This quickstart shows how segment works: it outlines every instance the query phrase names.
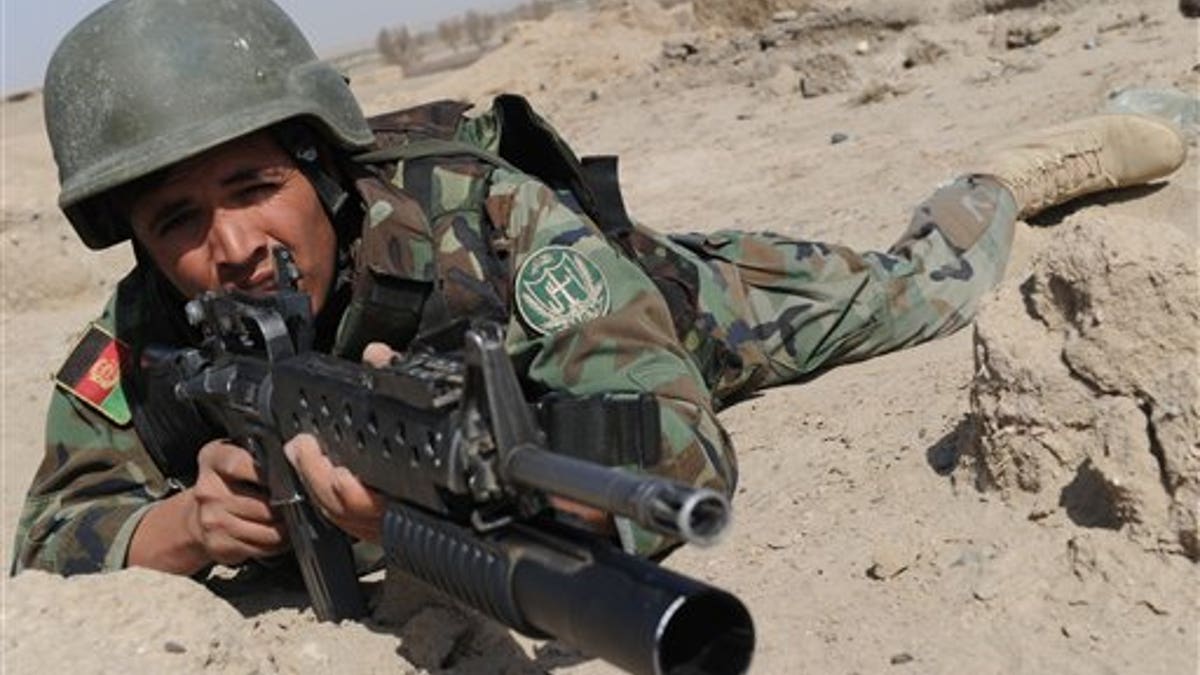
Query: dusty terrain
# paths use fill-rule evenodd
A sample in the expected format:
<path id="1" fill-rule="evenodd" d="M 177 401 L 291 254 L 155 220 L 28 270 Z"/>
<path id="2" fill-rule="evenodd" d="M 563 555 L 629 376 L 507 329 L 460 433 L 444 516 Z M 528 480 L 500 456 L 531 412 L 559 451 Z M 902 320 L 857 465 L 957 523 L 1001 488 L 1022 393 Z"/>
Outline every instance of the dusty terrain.
<path id="1" fill-rule="evenodd" d="M 758 625 L 754 673 L 1197 673 L 1197 338 L 1198 130 L 1191 126 L 1191 159 L 1168 183 L 1082 202 L 1022 224 L 1007 281 L 984 306 L 977 329 L 765 393 L 722 414 L 742 458 L 735 530 L 717 549 L 679 551 L 666 564 L 736 592 L 748 605 Z M 483 102 L 500 90 L 526 93 L 582 153 L 620 153 L 629 209 L 652 226 L 671 231 L 755 228 L 869 248 L 885 248 L 907 223 L 911 208 L 938 184 L 969 168 L 982 147 L 1006 135 L 1098 112 L 1113 92 L 1135 86 L 1200 90 L 1197 23 L 1181 17 L 1173 0 L 1056 1 L 792 2 L 698 0 L 666 12 L 641 1 L 516 27 L 504 46 L 462 71 L 405 79 L 385 68 L 359 76 L 353 84 L 371 113 L 445 96 Z M 33 572 L 4 582 L 2 659 L 9 672 L 287 672 L 608 673 L 613 669 L 563 647 L 516 638 L 393 579 L 374 582 L 375 617 L 366 623 L 318 624 L 294 592 L 216 595 L 189 580 L 137 570 L 69 581 Z M 2 345 L 3 512 L 0 551 L 6 563 L 22 497 L 38 462 L 49 376 L 130 262 L 128 252 L 87 253 L 55 208 L 56 182 L 36 97 L 3 106 Z"/>

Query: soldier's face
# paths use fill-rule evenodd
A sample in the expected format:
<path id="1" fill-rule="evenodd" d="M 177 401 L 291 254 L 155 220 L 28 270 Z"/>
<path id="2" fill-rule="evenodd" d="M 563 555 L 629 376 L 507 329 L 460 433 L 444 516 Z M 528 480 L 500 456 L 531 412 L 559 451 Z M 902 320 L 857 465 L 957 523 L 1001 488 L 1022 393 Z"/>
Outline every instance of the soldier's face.
<path id="1" fill-rule="evenodd" d="M 163 180 L 134 196 L 129 213 L 134 235 L 167 278 L 188 298 L 207 290 L 241 290 L 257 295 L 275 291 L 274 265 L 271 249 L 279 244 L 291 249 L 301 273 L 300 288 L 311 295 L 314 314 L 324 305 L 334 274 L 336 249 L 334 230 L 312 185 L 284 151 L 264 132 L 232 141 L 172 167 Z"/>

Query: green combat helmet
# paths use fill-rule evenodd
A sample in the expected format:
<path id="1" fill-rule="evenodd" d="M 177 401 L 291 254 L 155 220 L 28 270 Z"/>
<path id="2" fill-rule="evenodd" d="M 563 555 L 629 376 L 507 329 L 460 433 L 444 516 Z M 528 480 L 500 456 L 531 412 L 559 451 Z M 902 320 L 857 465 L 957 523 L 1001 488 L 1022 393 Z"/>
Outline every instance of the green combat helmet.
<path id="1" fill-rule="evenodd" d="M 59 204 L 86 245 L 97 250 L 130 238 L 129 226 L 98 197 L 107 191 L 235 138 L 292 118 L 307 118 L 331 142 L 351 150 L 368 147 L 374 139 L 344 78 L 332 67 L 320 61 L 295 23 L 270 0 L 114 0 L 84 19 L 60 43 L 49 64 L 44 90 L 44 113 L 61 185 Z"/>

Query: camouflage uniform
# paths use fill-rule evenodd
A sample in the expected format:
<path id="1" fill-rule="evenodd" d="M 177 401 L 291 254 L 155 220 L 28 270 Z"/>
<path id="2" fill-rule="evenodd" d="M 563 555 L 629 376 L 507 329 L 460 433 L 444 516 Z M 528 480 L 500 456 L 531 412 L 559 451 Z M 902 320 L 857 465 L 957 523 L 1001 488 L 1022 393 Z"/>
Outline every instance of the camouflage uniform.
<path id="1" fill-rule="evenodd" d="M 346 302 L 338 306 L 340 324 L 330 351 L 357 359 L 365 340 L 383 338 L 400 348 L 414 335 L 428 307 L 403 312 L 382 300 L 416 283 L 436 283 L 448 316 L 491 316 L 508 321 L 507 346 L 531 396 L 559 390 L 579 394 L 618 390 L 654 392 L 662 408 L 662 462 L 648 470 L 732 493 L 737 477 L 734 450 L 714 414 L 723 404 L 751 391 L 952 332 L 970 320 L 978 298 L 1001 278 L 1011 242 L 1016 207 L 1009 192 L 991 179 L 966 177 L 942 188 L 918 208 L 908 232 L 885 253 L 859 253 L 844 247 L 741 232 L 662 236 L 638 225 L 624 243 L 605 236 L 564 194 L 515 169 L 466 156 L 434 163 L 420 158 L 363 167 L 353 178 L 365 211 L 357 235 L 346 247 Z M 127 419 L 110 420 L 61 388 L 52 395 L 46 433 L 46 455 L 29 492 L 17 534 L 13 571 L 33 566 L 68 574 L 123 568 L 132 534 L 145 510 L 187 481 L 186 471 L 172 472 L 149 454 Z M 122 282 L 97 323 L 134 348 L 169 335 L 167 318 L 154 289 L 156 274 L 142 265 Z M 496 154 L 501 143 L 495 116 L 486 114 L 455 127 L 455 138 Z M 645 554 L 662 547 L 662 540 L 619 522 L 625 547 Z"/>

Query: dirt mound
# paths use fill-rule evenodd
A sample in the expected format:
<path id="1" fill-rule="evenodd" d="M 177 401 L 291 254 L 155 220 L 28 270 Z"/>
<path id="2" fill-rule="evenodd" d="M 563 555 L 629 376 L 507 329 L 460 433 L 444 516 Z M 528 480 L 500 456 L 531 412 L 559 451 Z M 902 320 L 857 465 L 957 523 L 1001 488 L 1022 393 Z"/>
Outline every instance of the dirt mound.
<path id="1" fill-rule="evenodd" d="M 10 581 L 3 648 L 6 664 L 18 672 L 49 671 L 97 672 L 107 669 L 129 672 L 175 672 L 210 667 L 217 672 L 249 672 L 262 666 L 243 634 L 241 616 L 230 606 L 217 600 L 202 586 L 186 578 L 133 569 L 116 576 L 86 575 L 66 580 L 39 572 L 28 572 Z M 121 577 L 136 585 L 154 589 L 153 593 L 126 594 L 124 585 L 112 582 Z M 188 607 L 204 606 L 203 614 L 175 610 Z M 102 668 L 94 658 L 102 653 L 105 657 Z"/>
<path id="2" fill-rule="evenodd" d="M 553 111 L 560 100 L 594 100 L 611 84 L 643 78 L 650 72 L 650 64 L 661 51 L 664 37 L 689 25 L 692 20 L 686 5 L 670 10 L 664 9 L 653 0 L 623 0 L 606 3 L 596 12 L 566 11 L 555 12 L 543 21 L 517 23 L 505 37 L 505 44 L 480 59 L 468 69 L 433 76 L 426 81 L 414 82 L 415 92 L 406 87 L 382 96 L 369 96 L 376 109 L 386 110 L 433 98 L 448 97 L 484 104 L 500 93 L 517 93 L 536 98 L 542 92 L 553 93 L 539 109 Z"/>
<path id="3" fill-rule="evenodd" d="M 920 23 L 922 13 L 915 4 L 902 2 L 885 5 L 861 2 L 849 6 L 816 5 L 801 11 L 774 14 L 763 27 L 750 31 L 736 30 L 725 33 L 713 30 L 672 40 L 665 44 L 656 69 L 684 87 L 703 87 L 711 82 L 714 71 L 727 83 L 755 86 L 760 82 L 777 95 L 799 92 L 807 98 L 848 91 L 864 81 L 891 81 L 906 58 L 895 54 L 906 30 Z"/>
<path id="4" fill-rule="evenodd" d="M 343 670 L 336 665 L 352 663 L 349 672 L 416 672 L 415 668 L 396 657 L 397 638 L 373 631 L 365 624 L 347 622 L 343 625 L 317 623 L 311 613 L 282 608 L 263 612 L 248 621 L 241 611 L 189 578 L 135 568 L 104 575 L 79 575 L 67 579 L 31 570 L 9 581 L 2 652 L 6 668 L 14 672 L 110 673 L 115 672 L 201 672 L 213 674 L 324 672 Z"/>
<path id="5" fill-rule="evenodd" d="M 1034 9 L 1059 13 L 1072 11 L 1085 5 L 1084 0 L 848 0 L 839 3 L 819 2 L 812 0 L 693 0 L 696 19 L 704 25 L 725 28 L 760 28 L 770 23 L 773 18 L 793 12 L 802 14 L 815 8 L 834 8 L 881 13 L 899 10 L 903 12 L 917 11 L 930 19 L 942 16 L 957 20 L 983 15 Z M 1105 4 L 1106 0 L 1100 0 L 1089 4 Z"/>
<path id="6" fill-rule="evenodd" d="M 60 307 L 64 305 L 101 300 L 131 266 L 132 258 L 128 246 L 117 246 L 103 253 L 89 252 L 75 236 L 65 218 L 57 211 L 14 211 L 6 208 L 0 220 L 0 257 L 4 262 L 0 277 L 0 296 L 7 311 L 23 311 L 35 308 Z"/>
<path id="7" fill-rule="evenodd" d="M 697 20 L 706 25 L 712 26 L 754 28 L 766 24 L 772 16 L 781 11 L 805 9 L 811 5 L 810 0 L 694 0 L 693 5 Z"/>
<path id="8" fill-rule="evenodd" d="M 1196 243 L 1168 224 L 1154 226 L 1154 237 L 1146 237 L 1147 223 L 1107 219 L 1076 224 L 1037 259 L 1033 273 L 1000 291 L 980 312 L 975 333 L 976 374 L 971 393 L 973 428 L 967 448 L 982 488 L 1003 490 L 1011 496 L 1032 494 L 1042 514 L 1060 506 L 1077 526 L 1123 530 L 1148 548 L 1180 551 L 1199 559 L 1196 506 L 1200 497 L 1200 458 L 1196 455 L 1198 415 L 1196 369 L 1200 329 Z"/>
<path id="9" fill-rule="evenodd" d="M 843 3 L 820 3 L 809 0 L 746 0 L 738 2 L 727 2 L 712 0 L 697 0 L 693 5 L 693 14 L 700 25 L 724 28 L 742 28 L 759 29 L 768 28 L 773 24 L 800 24 L 795 28 L 815 35 L 827 31 L 840 31 L 847 28 L 873 27 L 879 25 L 899 27 L 916 22 L 917 17 L 928 13 L 927 5 L 909 0 L 886 2 L 879 0 L 861 0 Z"/>

